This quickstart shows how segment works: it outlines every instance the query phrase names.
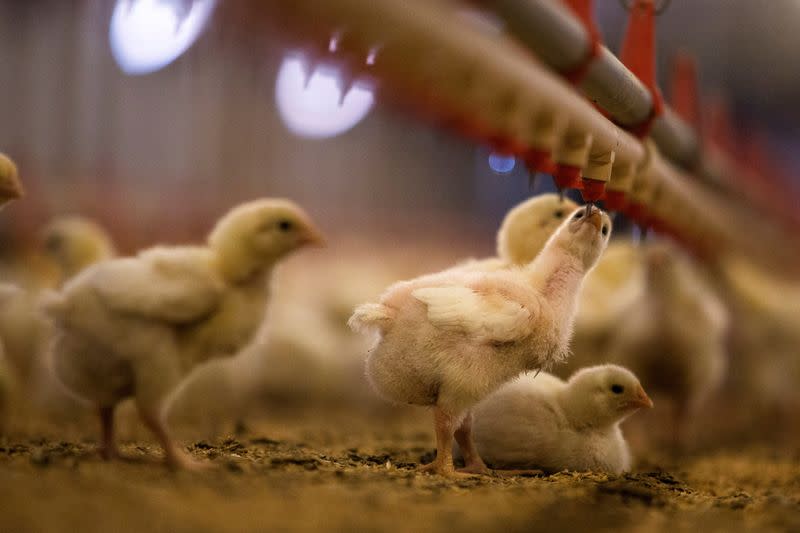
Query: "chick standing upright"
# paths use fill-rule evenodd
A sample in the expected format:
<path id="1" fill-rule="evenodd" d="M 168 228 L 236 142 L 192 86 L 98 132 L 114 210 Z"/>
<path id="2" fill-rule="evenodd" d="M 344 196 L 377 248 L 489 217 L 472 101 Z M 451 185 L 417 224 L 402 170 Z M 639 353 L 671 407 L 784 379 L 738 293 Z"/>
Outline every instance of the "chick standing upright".
<path id="1" fill-rule="evenodd" d="M 138 256 L 108 261 L 92 267 L 70 282 L 44 306 L 56 325 L 56 337 L 52 347 L 54 372 L 67 389 L 91 403 L 98 409 L 103 429 L 103 455 L 107 458 L 116 454 L 113 436 L 113 409 L 124 398 L 134 396 L 141 419 L 155 434 L 164 448 L 168 463 L 188 467 L 192 462 L 178 448 L 168 433 L 163 413 L 169 397 L 187 371 L 202 361 L 235 353 L 252 339 L 263 320 L 272 270 L 278 261 L 299 247 L 320 242 L 321 238 L 308 217 L 298 206 L 286 200 L 262 199 L 238 206 L 221 219 L 210 234 L 207 247 L 158 247 L 141 252 Z"/>
<path id="2" fill-rule="evenodd" d="M 596 263 L 606 246 L 611 229 L 610 219 L 605 213 L 588 206 L 578 210 L 564 221 L 533 261 L 524 268 L 482 272 L 451 270 L 395 284 L 385 292 L 378 303 L 365 304 L 357 308 L 349 321 L 353 329 L 376 329 L 381 336 L 367 358 L 366 371 L 373 388 L 382 396 L 392 401 L 433 407 L 437 447 L 437 458 L 422 470 L 453 476 L 452 443 L 454 435 L 464 453 L 467 472 L 485 472 L 486 468 L 472 443 L 470 408 L 500 386 L 523 372 L 543 368 L 566 357 L 578 291 L 585 275 Z"/>
<path id="3" fill-rule="evenodd" d="M 565 470 L 582 471 L 603 471 L 617 474 L 629 470 L 631 465 L 630 452 L 619 425 L 626 418 L 639 409 L 652 407 L 652 403 L 636 377 L 626 369 L 612 364 L 580 369 L 566 382 L 550 374 L 526 374 L 502 387 L 475 407 L 473 428 L 477 450 L 488 463 L 497 468 L 535 468 L 550 472 Z"/>

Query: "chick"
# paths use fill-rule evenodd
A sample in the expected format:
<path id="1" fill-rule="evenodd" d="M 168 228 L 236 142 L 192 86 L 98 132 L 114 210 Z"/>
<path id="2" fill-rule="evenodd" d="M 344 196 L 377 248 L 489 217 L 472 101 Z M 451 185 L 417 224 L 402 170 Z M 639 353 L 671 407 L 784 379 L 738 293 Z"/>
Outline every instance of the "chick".
<path id="1" fill-rule="evenodd" d="M 620 427 L 621 422 L 640 408 L 650 408 L 653 404 L 635 376 L 625 368 L 613 365 L 603 365 L 580 369 L 566 382 L 548 373 L 526 374 L 502 387 L 477 405 L 474 410 L 473 432 L 477 449 L 482 458 L 495 468 L 535 468 L 550 472 L 565 470 L 582 471 L 601 471 L 618 474 L 630 470 L 631 456 Z"/>
<path id="2" fill-rule="evenodd" d="M 186 377 L 170 402 L 168 419 L 172 425 L 191 429 L 186 435 L 205 437 L 219 435 L 225 424 L 244 415 L 252 404 L 271 402 L 282 407 L 299 403 L 322 402 L 328 405 L 344 402 L 372 409 L 384 406 L 372 405 L 373 395 L 364 379 L 362 354 L 369 346 L 369 339 L 343 328 L 357 303 L 376 296 L 390 281 L 398 276 L 385 255 L 378 262 L 373 254 L 365 255 L 358 246 L 321 265 L 313 263 L 325 273 L 298 266 L 283 274 L 274 295 L 268 323 L 262 340 L 246 347 L 236 357 L 211 361 L 196 368 Z M 550 236 L 577 205 L 568 198 L 562 202 L 556 194 L 544 194 L 523 202 L 508 213 L 498 233 L 498 257 L 471 261 L 458 265 L 455 269 L 493 270 L 530 262 Z M 309 283 L 309 279 L 325 280 L 322 284 Z"/>
<path id="3" fill-rule="evenodd" d="M 0 285 L 0 338 L 5 346 L 8 370 L 17 385 L 13 403 L 23 409 L 30 407 L 40 415 L 53 416 L 62 421 L 71 415 L 82 411 L 71 396 L 67 396 L 51 374 L 46 357 L 48 344 L 52 334 L 50 325 L 39 309 L 40 291 L 27 290 L 8 284 Z M 50 257 L 58 267 L 60 280 L 67 280 L 93 263 L 110 258 L 114 253 L 114 247 L 109 236 L 98 224 L 81 217 L 74 216 L 55 219 L 42 230 L 42 245 L 44 254 Z"/>
<path id="4" fill-rule="evenodd" d="M 606 213 L 588 206 L 577 210 L 563 222 L 534 260 L 524 268 L 500 270 L 493 272 L 446 271 L 393 285 L 382 295 L 380 302 L 360 305 L 350 319 L 351 328 L 377 330 L 380 339 L 367 357 L 366 370 L 369 381 L 379 395 L 398 403 L 433 406 L 437 451 L 437 458 L 422 470 L 453 476 L 452 445 L 454 434 L 465 456 L 466 472 L 485 472 L 486 468 L 471 441 L 471 407 L 506 382 L 525 371 L 543 368 L 566 358 L 578 292 L 586 274 L 595 264 L 606 247 L 612 223 Z"/>
<path id="5" fill-rule="evenodd" d="M 664 241 L 648 244 L 644 252 L 644 262 L 646 274 L 645 290 L 637 300 L 631 303 L 623 326 L 618 327 L 609 342 L 609 355 L 612 361 L 627 367 L 639 377 L 646 388 L 656 397 L 662 395 L 671 401 L 674 423 L 673 440 L 676 445 L 685 445 L 689 421 L 703 403 L 720 386 L 727 367 L 726 342 L 729 321 L 727 311 L 719 299 L 702 280 L 689 261 L 675 246 Z"/>
<path id="6" fill-rule="evenodd" d="M 112 258 L 117 254 L 111 238 L 103 227 L 90 219 L 79 216 L 65 216 L 51 221 L 42 231 L 42 241 L 45 254 L 57 265 L 61 272 L 60 283 L 68 280 L 90 265 Z"/>
<path id="7" fill-rule="evenodd" d="M 20 198 L 23 194 L 23 190 L 19 180 L 17 168 L 14 162 L 4 154 L 0 153 L 0 207 L 14 199 Z"/>
<path id="8" fill-rule="evenodd" d="M 579 206 L 568 198 L 561 199 L 557 194 L 543 194 L 529 199 L 512 208 L 505 216 L 497 235 L 497 257 L 480 260 L 470 260 L 462 263 L 456 267 L 467 270 L 484 271 L 527 265 L 536 257 L 552 234 L 561 224 L 566 216 Z"/>
<path id="9" fill-rule="evenodd" d="M 208 359 L 234 353 L 250 341 L 262 322 L 269 293 L 269 282 L 274 265 L 288 254 L 302 246 L 321 243 L 321 237 L 306 214 L 296 205 L 286 200 L 262 199 L 238 206 L 221 219 L 209 235 L 207 247 L 158 247 L 144 251 L 135 257 L 111 260 L 93 266 L 69 282 L 43 306 L 55 323 L 56 335 L 52 348 L 54 373 L 66 388 L 96 407 L 101 419 L 104 457 L 116 455 L 113 437 L 113 409 L 124 398 L 134 396 L 140 417 L 164 447 L 168 464 L 179 466 L 192 466 L 191 460 L 181 452 L 169 434 L 164 419 L 166 401 L 181 379 L 192 367 Z"/>

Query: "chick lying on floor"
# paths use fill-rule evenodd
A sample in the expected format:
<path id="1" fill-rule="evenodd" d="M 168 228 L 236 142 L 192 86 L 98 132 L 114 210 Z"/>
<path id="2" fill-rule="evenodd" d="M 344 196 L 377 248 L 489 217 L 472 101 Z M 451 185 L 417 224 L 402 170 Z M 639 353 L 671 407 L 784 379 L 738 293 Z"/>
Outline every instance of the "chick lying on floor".
<path id="1" fill-rule="evenodd" d="M 639 409 L 652 407 L 652 403 L 636 377 L 626 369 L 612 364 L 579 369 L 567 382 L 546 372 L 526 374 L 506 384 L 477 405 L 474 410 L 473 431 L 478 453 L 491 467 L 505 469 L 539 469 L 551 473 L 563 470 L 584 471 L 601 471 L 618 474 L 631 469 L 631 456 L 619 424 Z"/>
<path id="2" fill-rule="evenodd" d="M 165 410 L 170 396 L 191 368 L 209 359 L 234 354 L 251 341 L 263 321 L 273 267 L 284 257 L 300 247 L 321 242 L 321 238 L 308 217 L 297 205 L 285 200 L 261 199 L 238 206 L 218 221 L 208 238 L 208 246 L 158 247 L 143 251 L 136 257 L 111 260 L 92 267 L 68 283 L 60 293 L 53 295 L 43 308 L 55 323 L 56 335 L 52 348 L 54 373 L 67 389 L 93 406 L 100 417 L 102 428 L 102 454 L 108 458 L 118 455 L 114 439 L 114 410 L 118 403 L 129 396 L 135 398 L 140 418 L 156 436 L 165 450 L 167 462 L 172 465 L 190 467 L 194 463 L 177 446 L 165 424 Z"/>

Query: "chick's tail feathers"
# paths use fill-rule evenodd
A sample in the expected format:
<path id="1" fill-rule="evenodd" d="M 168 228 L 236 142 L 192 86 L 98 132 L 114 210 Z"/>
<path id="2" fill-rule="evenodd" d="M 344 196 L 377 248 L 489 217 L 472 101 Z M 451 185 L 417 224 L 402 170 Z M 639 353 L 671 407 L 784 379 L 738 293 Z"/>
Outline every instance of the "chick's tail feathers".
<path id="1" fill-rule="evenodd" d="M 357 307 L 348 321 L 348 325 L 353 331 L 362 332 L 373 330 L 377 330 L 382 333 L 387 330 L 394 318 L 394 311 L 385 305 L 377 303 L 367 303 Z"/>

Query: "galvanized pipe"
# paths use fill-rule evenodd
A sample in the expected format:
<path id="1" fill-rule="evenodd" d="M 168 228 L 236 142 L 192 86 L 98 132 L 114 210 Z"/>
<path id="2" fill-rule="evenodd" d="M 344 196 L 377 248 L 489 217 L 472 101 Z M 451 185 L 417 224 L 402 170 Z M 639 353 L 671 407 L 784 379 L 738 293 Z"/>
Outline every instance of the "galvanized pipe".
<path id="1" fill-rule="evenodd" d="M 572 72 L 584 63 L 591 50 L 590 35 L 578 19 L 560 2 L 552 0 L 479 0 L 479 4 L 489 9 L 504 22 L 506 30 L 547 64 L 559 72 Z M 639 125 L 649 118 L 653 109 L 653 100 L 647 88 L 606 47 L 602 46 L 599 55 L 593 59 L 579 84 L 579 89 L 592 101 L 596 103 L 610 115 L 616 123 L 626 127 Z M 654 122 L 651 135 L 663 155 L 684 168 L 695 168 L 701 153 L 699 142 L 692 128 L 671 111 L 667 111 Z M 711 176 L 712 181 L 717 181 L 717 177 Z"/>

